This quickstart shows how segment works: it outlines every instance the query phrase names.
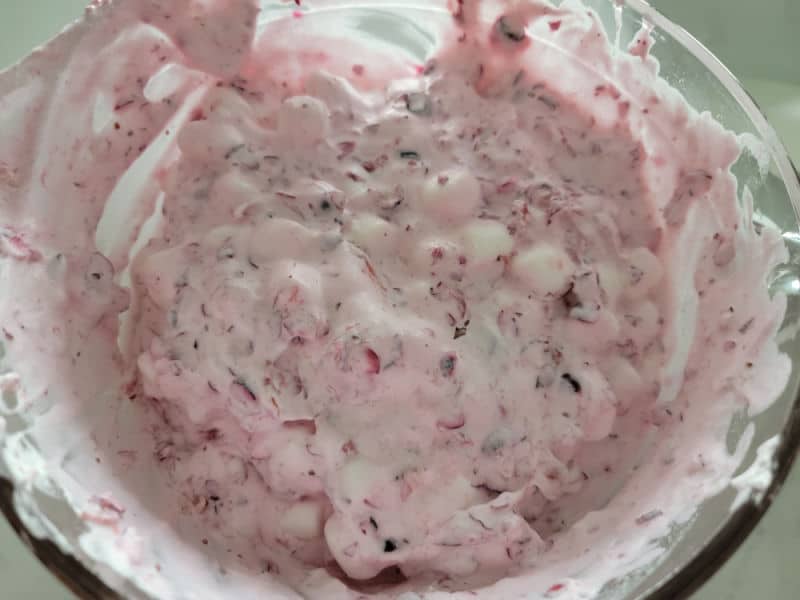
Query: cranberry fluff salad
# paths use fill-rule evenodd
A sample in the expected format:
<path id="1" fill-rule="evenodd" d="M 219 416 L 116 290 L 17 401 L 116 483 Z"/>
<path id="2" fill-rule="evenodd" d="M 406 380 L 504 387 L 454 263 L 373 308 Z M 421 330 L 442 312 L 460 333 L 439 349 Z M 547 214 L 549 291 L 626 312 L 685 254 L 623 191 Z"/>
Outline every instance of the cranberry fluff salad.
<path id="1" fill-rule="evenodd" d="M 786 309 L 786 298 L 767 294 L 767 273 L 787 255 L 778 230 L 763 218 L 753 224 L 753 199 L 730 172 L 742 143 L 708 114 L 699 114 L 659 76 L 646 26 L 625 51 L 611 44 L 597 14 L 579 2 L 461 0 L 408 9 L 439 35 L 424 60 L 376 37 L 360 36 L 337 1 L 261 5 L 253 0 L 95 0 L 81 21 L 0 77 L 0 312 L 4 367 L 3 473 L 17 485 L 17 504 L 29 527 L 87 563 L 107 582 L 132 597 L 183 598 L 441 599 L 592 598 L 608 583 L 663 556 L 663 537 L 691 518 L 699 503 L 728 486 L 752 439 L 752 429 L 734 449 L 725 446 L 729 423 L 738 410 L 758 415 L 783 391 L 791 366 L 774 341 Z M 43 497 L 57 497 L 82 518 L 73 543 L 43 506 Z M 394 4 L 365 2 L 363 23 L 384 17 Z"/>

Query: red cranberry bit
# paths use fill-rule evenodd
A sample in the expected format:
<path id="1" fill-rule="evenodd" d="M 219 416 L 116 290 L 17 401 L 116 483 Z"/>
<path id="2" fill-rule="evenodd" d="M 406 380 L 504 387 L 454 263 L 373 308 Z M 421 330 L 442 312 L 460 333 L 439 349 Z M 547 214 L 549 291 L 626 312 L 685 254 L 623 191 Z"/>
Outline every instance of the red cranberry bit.
<path id="1" fill-rule="evenodd" d="M 462 428 L 465 424 L 465 417 L 463 413 L 459 413 L 459 414 L 451 417 L 443 418 L 437 420 L 437 428 L 440 430 L 456 430 Z"/>
<path id="2" fill-rule="evenodd" d="M 119 515 L 123 515 L 127 510 L 112 500 L 108 498 L 102 497 L 97 497 L 92 500 L 102 509 L 110 511 L 115 513 Z"/>
<path id="3" fill-rule="evenodd" d="M 295 420 L 284 421 L 284 428 L 290 429 L 303 430 L 312 435 L 314 435 L 317 433 L 317 429 L 316 422 L 312 419 L 299 419 Z"/>
<path id="4" fill-rule="evenodd" d="M 508 180 L 497 186 L 497 192 L 503 194 L 512 192 L 516 190 L 516 182 L 512 180 Z"/>
<path id="5" fill-rule="evenodd" d="M 641 526 L 646 524 L 664 515 L 662 510 L 654 510 L 649 512 L 638 517 L 635 522 L 637 526 Z"/>
<path id="6" fill-rule="evenodd" d="M 3 236 L 10 247 L 10 251 L 13 253 L 12 256 L 24 262 L 39 262 L 42 258 L 42 254 L 38 251 L 32 248 L 23 238 L 21 234 L 12 233 L 9 235 L 4 233 Z"/>
<path id="7" fill-rule="evenodd" d="M 381 363 L 380 359 L 378 355 L 374 350 L 370 348 L 365 348 L 365 354 L 367 362 L 367 374 L 379 374 L 381 370 Z"/>
<path id="8" fill-rule="evenodd" d="M 353 152 L 356 146 L 355 142 L 349 141 L 345 141 L 338 144 L 338 146 L 340 153 L 336 158 L 340 160 L 347 156 Z"/>
<path id="9" fill-rule="evenodd" d="M 220 430 L 216 428 L 212 428 L 202 433 L 206 441 L 214 441 L 219 440 L 222 436 Z"/>
<path id="10" fill-rule="evenodd" d="M 234 381 L 234 386 L 242 392 L 245 398 L 252 402 L 257 402 L 257 397 L 255 393 L 249 386 L 245 381 L 240 378 Z"/>

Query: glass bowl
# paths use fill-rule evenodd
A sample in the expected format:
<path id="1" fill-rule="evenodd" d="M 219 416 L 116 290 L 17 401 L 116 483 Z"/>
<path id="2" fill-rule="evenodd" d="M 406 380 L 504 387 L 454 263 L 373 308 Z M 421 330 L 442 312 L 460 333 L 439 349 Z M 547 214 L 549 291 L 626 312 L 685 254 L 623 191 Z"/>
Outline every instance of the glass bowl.
<path id="1" fill-rule="evenodd" d="M 726 127 L 750 141 L 733 170 L 741 186 L 751 189 L 757 211 L 780 227 L 791 257 L 770 276 L 772 291 L 788 295 L 788 311 L 780 334 L 780 349 L 792 358 L 793 368 L 790 381 L 781 397 L 755 419 L 743 414 L 732 420 L 728 443 L 734 447 L 751 421 L 755 426 L 755 436 L 739 473 L 756 464 L 772 466 L 772 477 L 753 486 L 744 494 L 732 485 L 700 505 L 694 518 L 662 542 L 668 551 L 651 566 L 608 584 L 599 594 L 598 600 L 670 600 L 690 596 L 732 555 L 765 514 L 788 475 L 800 446 L 800 336 L 796 325 L 800 317 L 800 232 L 797 225 L 800 208 L 800 179 L 778 137 L 750 95 L 724 66 L 688 32 L 669 21 L 643 0 L 586 0 L 600 15 L 612 40 L 623 50 L 642 26 L 650 26 L 656 43 L 652 53 L 661 64 L 661 75 L 699 111 L 708 111 Z M 423 63 L 434 47 L 435 29 L 428 25 L 447 17 L 444 1 L 431 3 L 396 0 L 353 1 L 312 0 L 303 3 L 303 11 L 333 11 L 358 31 L 400 47 Z M 61 549 L 65 546 L 43 538 L 21 511 L 15 499 L 17 493 L 9 479 L 0 477 L 0 507 L 19 536 L 54 574 L 80 597 L 85 599 L 148 598 L 147 594 L 85 556 L 74 556 Z M 52 499 L 38 506 L 60 526 L 60 532 L 68 542 L 75 542 L 78 517 Z M 297 7 L 292 3 L 263 1 L 263 21 L 290 18 Z M 3 354 L 0 340 L 0 373 Z"/>

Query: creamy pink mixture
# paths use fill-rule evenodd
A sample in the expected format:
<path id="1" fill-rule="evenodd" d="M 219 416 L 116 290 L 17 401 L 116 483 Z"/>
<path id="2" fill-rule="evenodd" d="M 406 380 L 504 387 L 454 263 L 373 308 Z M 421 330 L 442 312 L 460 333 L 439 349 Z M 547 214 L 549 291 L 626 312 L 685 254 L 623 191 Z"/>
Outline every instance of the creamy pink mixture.
<path id="1" fill-rule="evenodd" d="M 454 590 L 518 576 L 544 562 L 563 532 L 604 504 L 643 463 L 660 432 L 680 432 L 693 398 L 691 382 L 722 395 L 758 370 L 781 387 L 786 365 L 770 342 L 783 313 L 783 303 L 768 300 L 764 275 L 782 252 L 775 232 L 754 231 L 750 214 L 742 214 L 729 168 L 739 155 L 738 141 L 707 116 L 697 116 L 665 85 L 655 93 L 656 69 L 645 33 L 636 38 L 628 56 L 612 58 L 600 24 L 573 3 L 559 10 L 543 2 L 455 3 L 441 48 L 422 65 L 394 57 L 370 62 L 343 43 L 341 50 L 310 33 L 321 18 L 302 14 L 266 26 L 253 42 L 256 7 L 234 0 L 193 6 L 195 20 L 173 15 L 158 2 L 128 0 L 91 17 L 106 27 L 136 19 L 162 29 L 173 41 L 140 39 L 140 52 L 125 54 L 111 95 L 94 105 L 92 141 L 85 137 L 72 152 L 90 152 L 94 159 L 76 168 L 65 158 L 41 172 L 42 191 L 54 170 L 67 169 L 75 196 L 94 206 L 71 247 L 49 234 L 56 222 L 6 222 L 2 239 L 5 254 L 53 276 L 71 324 L 117 338 L 117 315 L 123 313 L 118 364 L 125 374 L 124 395 L 144 412 L 150 446 L 124 450 L 128 461 L 152 459 L 163 474 L 177 515 L 203 525 L 193 541 L 239 557 L 242 567 L 281 576 L 311 597 L 334 598 L 333 592 L 310 592 L 309 578 L 337 577 L 355 589 L 423 589 Z M 135 158 L 155 143 L 166 147 L 153 161 L 141 200 L 101 253 L 87 252 L 111 187 Z M 11 190 L 31 162 L 0 154 L 0 184 Z M 10 346 L 25 336 L 25 312 L 0 321 Z M 667 507 L 655 504 L 626 517 L 642 528 L 663 517 Z M 89 517 L 119 519 L 125 510 L 107 497 Z M 139 230 L 156 207 L 147 236 Z"/>

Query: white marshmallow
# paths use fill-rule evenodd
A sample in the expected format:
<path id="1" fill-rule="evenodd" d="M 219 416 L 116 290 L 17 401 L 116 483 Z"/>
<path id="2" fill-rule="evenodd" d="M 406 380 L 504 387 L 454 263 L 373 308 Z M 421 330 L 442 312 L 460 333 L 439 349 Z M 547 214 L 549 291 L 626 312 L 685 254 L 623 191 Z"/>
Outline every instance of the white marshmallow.
<path id="1" fill-rule="evenodd" d="M 295 146 L 303 147 L 312 145 L 328 136 L 330 125 L 330 113 L 327 105 L 320 100 L 309 96 L 295 96 L 287 99 L 278 111 L 278 132 L 285 141 L 291 143 Z"/>
<path id="2" fill-rule="evenodd" d="M 569 256 L 561 249 L 553 245 L 541 243 L 519 254 L 512 262 L 512 273 L 539 297 L 561 295 L 567 291 L 576 266 Z"/>
<path id="3" fill-rule="evenodd" d="M 235 215 L 244 213 L 246 207 L 252 206 L 253 202 L 257 200 L 261 194 L 258 189 L 254 184 L 238 171 L 232 170 L 215 181 L 211 190 L 211 198 L 216 206 L 226 206 L 230 207 L 231 213 Z"/>
<path id="4" fill-rule="evenodd" d="M 212 163 L 224 162 L 231 151 L 245 143 L 245 139 L 242 133 L 233 125 L 206 120 L 188 122 L 178 134 L 178 145 L 182 153 L 187 159 Z"/>
<path id="5" fill-rule="evenodd" d="M 200 79 L 199 72 L 190 70 L 186 66 L 175 63 L 169 63 L 165 65 L 148 80 L 143 91 L 143 95 L 148 102 L 155 104 L 162 102 L 180 91 L 181 87 Z"/>
<path id="6" fill-rule="evenodd" d="M 366 459 L 361 457 L 355 457 L 342 467 L 339 474 L 339 490 L 343 497 L 355 502 L 369 496 L 373 487 L 380 477 L 380 469 L 375 465 Z"/>
<path id="7" fill-rule="evenodd" d="M 641 348 L 645 348 L 658 334 L 661 328 L 660 321 L 661 316 L 658 307 L 652 302 L 646 301 L 625 311 L 623 320 L 624 326 L 624 335 L 629 338 L 633 339 L 636 344 Z"/>
<path id="8" fill-rule="evenodd" d="M 382 245 L 385 245 L 388 240 L 393 237 L 396 230 L 395 226 L 387 221 L 375 215 L 366 213 L 356 216 L 350 223 L 349 231 L 346 236 L 349 240 L 363 249 L 368 251 Z"/>
<path id="9" fill-rule="evenodd" d="M 639 373 L 629 361 L 619 356 L 612 356 L 605 365 L 606 376 L 615 394 L 619 407 L 626 411 L 631 406 L 638 395 L 642 393 L 643 389 L 643 382 Z"/>
<path id="10" fill-rule="evenodd" d="M 462 235 L 467 254 L 471 261 L 482 262 L 496 261 L 497 257 L 510 254 L 513 248 L 514 242 L 505 225 L 496 221 L 482 220 L 472 222 L 464 228 Z"/>
<path id="11" fill-rule="evenodd" d="M 323 534 L 324 517 L 322 508 L 318 502 L 306 501 L 297 503 L 284 513 L 281 522 L 282 529 L 288 534 L 301 539 L 314 539 L 319 537 Z"/>
<path id="12" fill-rule="evenodd" d="M 138 263 L 136 271 L 141 281 L 145 285 L 148 295 L 154 303 L 162 309 L 166 310 L 173 305 L 177 294 L 176 281 L 179 276 L 185 260 L 182 247 L 178 247 L 149 255 Z"/>
<path id="13" fill-rule="evenodd" d="M 306 93 L 323 101 L 333 110 L 350 110 L 355 103 L 359 109 L 364 102 L 357 90 L 344 78 L 332 75 L 323 71 L 314 71 L 306 77 L 305 88 Z"/>
<path id="14" fill-rule="evenodd" d="M 305 251 L 310 247 L 314 235 L 309 229 L 294 221 L 286 219 L 267 219 L 252 231 L 248 244 L 248 258 L 256 264 L 261 265 L 270 261 L 285 257 L 300 258 L 305 255 Z"/>
<path id="15" fill-rule="evenodd" d="M 613 307 L 615 306 L 627 283 L 625 276 L 613 263 L 601 263 L 596 266 L 596 270 L 598 274 L 600 286 L 606 295 L 608 306 Z"/>
<path id="16" fill-rule="evenodd" d="M 480 184 L 476 178 L 464 169 L 454 169 L 431 177 L 423 184 L 420 195 L 423 210 L 431 216 L 440 221 L 461 222 L 474 215 L 480 206 L 482 197 Z"/>

